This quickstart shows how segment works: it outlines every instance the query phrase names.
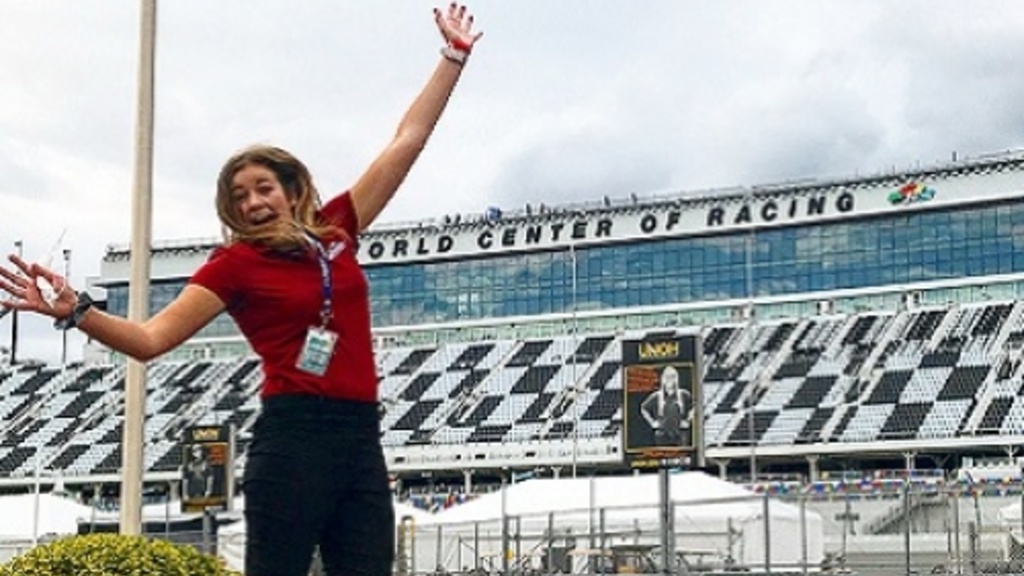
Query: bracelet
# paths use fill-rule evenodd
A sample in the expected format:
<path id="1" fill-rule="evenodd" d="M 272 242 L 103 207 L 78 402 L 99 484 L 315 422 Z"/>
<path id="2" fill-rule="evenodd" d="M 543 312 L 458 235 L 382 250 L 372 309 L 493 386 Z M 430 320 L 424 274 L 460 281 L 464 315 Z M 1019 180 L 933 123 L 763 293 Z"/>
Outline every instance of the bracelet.
<path id="1" fill-rule="evenodd" d="M 54 319 L 54 328 L 65 331 L 77 327 L 89 309 L 93 307 L 94 302 L 87 292 L 82 291 L 77 294 L 77 302 L 72 311 L 67 317 Z"/>
<path id="2" fill-rule="evenodd" d="M 441 55 L 446 59 L 460 66 L 460 67 L 464 65 L 468 59 L 469 53 L 449 45 L 445 45 L 441 50 Z"/>

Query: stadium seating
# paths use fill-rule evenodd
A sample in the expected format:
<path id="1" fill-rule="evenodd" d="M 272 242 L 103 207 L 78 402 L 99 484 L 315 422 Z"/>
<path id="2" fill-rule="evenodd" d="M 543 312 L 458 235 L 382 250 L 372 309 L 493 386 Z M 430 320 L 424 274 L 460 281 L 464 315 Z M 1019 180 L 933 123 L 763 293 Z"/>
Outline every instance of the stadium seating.
<path id="1" fill-rule="evenodd" d="M 703 327 L 705 434 L 707 447 L 883 442 L 894 440 L 938 441 L 958 437 L 1024 433 L 1024 405 L 1021 356 L 1024 349 L 1024 303 L 982 302 L 976 304 L 737 322 Z M 573 438 L 617 441 L 622 421 L 621 341 L 644 336 L 643 331 L 389 348 L 378 351 L 384 447 L 543 443 Z M 30 366 L 0 367 L 0 478 L 29 478 L 37 468 L 62 470 L 65 476 L 108 474 L 119 471 L 125 373 L 122 365 L 72 365 L 65 368 Z M 149 472 L 174 472 L 181 464 L 180 438 L 187 426 L 230 423 L 237 429 L 241 458 L 259 409 L 258 392 L 261 375 L 257 358 L 153 361 L 148 365 L 144 461 Z"/>

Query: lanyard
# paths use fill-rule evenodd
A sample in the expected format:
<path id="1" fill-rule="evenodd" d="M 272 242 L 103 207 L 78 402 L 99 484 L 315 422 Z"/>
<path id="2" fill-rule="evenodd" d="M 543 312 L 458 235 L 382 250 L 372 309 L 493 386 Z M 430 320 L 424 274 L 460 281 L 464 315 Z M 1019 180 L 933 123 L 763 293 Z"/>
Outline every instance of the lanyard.
<path id="1" fill-rule="evenodd" d="M 321 242 L 314 236 L 310 233 L 306 232 L 307 239 L 313 246 L 317 254 L 317 258 L 321 274 L 322 302 L 320 313 L 321 324 L 321 328 L 326 328 L 332 317 L 332 278 L 329 259 Z"/>

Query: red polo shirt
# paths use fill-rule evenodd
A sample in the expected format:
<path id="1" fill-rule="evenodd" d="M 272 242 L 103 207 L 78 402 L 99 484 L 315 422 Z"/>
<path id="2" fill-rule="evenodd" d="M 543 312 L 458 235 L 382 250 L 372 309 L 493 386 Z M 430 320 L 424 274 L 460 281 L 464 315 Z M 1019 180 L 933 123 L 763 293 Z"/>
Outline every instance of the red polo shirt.
<path id="1" fill-rule="evenodd" d="M 323 292 L 320 266 L 314 252 L 284 256 L 241 241 L 214 250 L 204 265 L 192 277 L 190 282 L 211 290 L 226 304 L 227 310 L 262 361 L 265 378 L 261 396 L 299 393 L 370 402 L 377 401 L 377 378 L 372 346 L 368 283 L 355 255 L 356 247 L 344 242 L 330 242 L 326 248 L 334 255 L 331 261 L 333 313 L 328 328 L 338 335 L 335 351 L 325 375 L 321 377 L 299 370 L 296 364 L 309 327 L 319 326 Z M 322 208 L 322 215 L 347 232 L 349 238 L 357 239 L 358 225 L 350 194 L 346 192 L 333 199 Z"/>

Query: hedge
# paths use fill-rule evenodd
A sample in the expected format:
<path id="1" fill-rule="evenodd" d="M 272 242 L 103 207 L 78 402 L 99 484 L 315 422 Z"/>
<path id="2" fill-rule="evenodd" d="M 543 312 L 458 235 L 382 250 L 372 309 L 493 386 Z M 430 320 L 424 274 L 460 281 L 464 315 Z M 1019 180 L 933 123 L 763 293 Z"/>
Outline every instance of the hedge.
<path id="1" fill-rule="evenodd" d="M 38 546 L 0 566 L 0 576 L 242 576 L 237 572 L 227 569 L 219 558 L 201 553 L 193 547 L 160 540 L 150 540 L 141 536 L 130 536 L 115 534 L 91 534 L 64 538 L 45 545 Z"/>

